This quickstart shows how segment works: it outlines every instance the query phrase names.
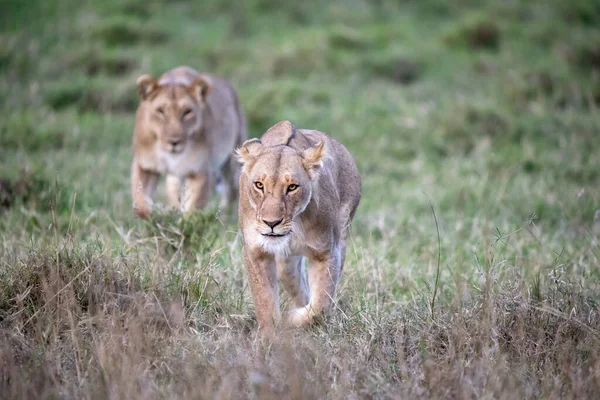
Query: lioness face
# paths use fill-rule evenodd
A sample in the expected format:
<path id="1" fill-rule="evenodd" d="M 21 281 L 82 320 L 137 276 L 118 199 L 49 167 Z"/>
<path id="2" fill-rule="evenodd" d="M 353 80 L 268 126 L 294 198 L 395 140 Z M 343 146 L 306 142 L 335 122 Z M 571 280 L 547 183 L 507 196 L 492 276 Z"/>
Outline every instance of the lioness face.
<path id="1" fill-rule="evenodd" d="M 161 148 L 170 153 L 178 154 L 185 150 L 188 139 L 202 131 L 202 114 L 205 104 L 205 97 L 210 87 L 206 81 L 199 79 L 188 86 L 182 85 L 168 85 L 160 86 L 151 76 L 145 75 L 138 79 L 138 89 L 142 102 L 147 102 L 149 107 L 149 117 L 153 123 L 154 131 Z"/>
<path id="2" fill-rule="evenodd" d="M 307 172 L 303 166 L 301 157 L 293 150 L 289 148 L 275 148 L 269 149 L 260 156 L 255 165 L 250 176 L 251 184 L 251 189 L 249 194 L 251 202 L 256 211 L 255 223 L 257 231 L 267 240 L 276 240 L 288 236 L 292 231 L 294 217 L 303 211 L 309 203 L 311 196 L 311 182 Z"/>
<path id="3" fill-rule="evenodd" d="M 287 146 L 263 147 L 258 140 L 254 139 L 245 143 L 238 153 L 243 164 L 243 173 L 247 174 L 249 184 L 248 193 L 240 192 L 240 196 L 248 196 L 251 207 L 255 210 L 254 227 L 261 238 L 260 242 L 265 250 L 272 252 L 285 251 L 290 242 L 291 236 L 297 223 L 297 218 L 307 207 L 311 199 L 313 182 L 316 178 L 315 170 L 320 164 L 323 153 L 323 147 L 320 143 L 316 149 L 309 149 L 302 154 Z"/>
<path id="4" fill-rule="evenodd" d="M 197 101 L 185 86 L 176 86 L 174 87 L 167 87 L 158 89 L 159 92 L 151 102 L 151 117 L 155 123 L 156 129 L 156 134 L 161 147 L 168 152 L 177 153 L 181 153 L 185 148 L 187 140 L 190 136 L 198 131 L 201 126 L 201 114 L 202 110 Z"/>

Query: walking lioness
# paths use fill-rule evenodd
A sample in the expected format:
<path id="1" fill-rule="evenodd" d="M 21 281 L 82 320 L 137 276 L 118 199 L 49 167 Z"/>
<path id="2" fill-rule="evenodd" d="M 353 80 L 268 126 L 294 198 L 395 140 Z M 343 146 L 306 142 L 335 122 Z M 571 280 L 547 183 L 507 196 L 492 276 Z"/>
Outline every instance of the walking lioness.
<path id="1" fill-rule="evenodd" d="M 351 221 L 361 198 L 361 180 L 355 163 L 351 155 L 343 145 L 321 132 L 313 130 L 298 130 L 288 121 L 282 121 L 268 130 L 261 138 L 246 141 L 237 152 L 243 169 L 240 176 L 239 223 L 243 238 L 243 256 L 260 328 L 270 332 L 280 321 L 278 278 L 296 306 L 289 314 L 287 320 L 290 325 L 301 326 L 312 322 L 332 305 L 338 280 L 344 263 L 347 239 Z M 303 255 L 309 259 L 307 283 L 302 261 Z"/>
<path id="2" fill-rule="evenodd" d="M 152 199 L 160 174 L 166 174 L 167 199 L 169 206 L 181 209 L 185 214 L 206 205 L 210 191 L 214 188 L 217 182 L 222 182 L 224 189 L 220 205 L 225 208 L 235 198 L 238 186 L 239 167 L 232 156 L 233 151 L 247 138 L 246 121 L 234 89 L 227 81 L 216 76 L 200 73 L 188 67 L 178 67 L 165 73 L 157 80 L 147 74 L 139 77 L 137 81 L 140 102 L 137 112 L 133 139 L 134 159 L 131 168 L 131 185 L 134 213 L 141 218 L 147 218 L 152 208 Z M 183 184 L 184 192 L 180 201 L 180 190 Z"/>

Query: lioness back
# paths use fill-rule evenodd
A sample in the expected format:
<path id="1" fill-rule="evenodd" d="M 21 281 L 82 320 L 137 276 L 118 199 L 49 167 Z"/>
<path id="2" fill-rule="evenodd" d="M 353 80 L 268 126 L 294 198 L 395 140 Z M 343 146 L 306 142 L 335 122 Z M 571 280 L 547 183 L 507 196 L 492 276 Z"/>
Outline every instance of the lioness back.
<path id="1" fill-rule="evenodd" d="M 229 82 L 217 76 L 198 72 L 189 67 L 177 67 L 165 73 L 157 80 L 148 75 L 138 77 L 138 91 L 140 95 L 140 104 L 137 111 L 133 142 L 134 154 L 131 175 L 132 194 L 136 216 L 145 217 L 151 212 L 152 196 L 160 174 L 167 175 L 167 196 L 169 205 L 187 213 L 206 204 L 209 194 L 218 182 L 224 187 L 221 206 L 226 207 L 237 195 L 239 169 L 232 158 L 232 153 L 247 137 L 246 120 L 235 91 Z M 181 186 L 185 186 L 184 195 L 179 197 Z"/>
<path id="2" fill-rule="evenodd" d="M 273 276 L 278 276 L 297 308 L 290 312 L 287 322 L 297 326 L 309 323 L 330 308 L 344 262 L 350 223 L 355 213 L 361 197 L 361 179 L 352 156 L 341 143 L 319 131 L 297 129 L 288 121 L 282 121 L 267 131 L 261 138 L 246 141 L 237 152 L 243 166 L 240 178 L 239 219 L 244 245 L 244 260 L 260 326 L 269 331 L 280 318 L 276 280 Z M 304 255 L 310 261 L 307 284 L 301 260 Z"/>

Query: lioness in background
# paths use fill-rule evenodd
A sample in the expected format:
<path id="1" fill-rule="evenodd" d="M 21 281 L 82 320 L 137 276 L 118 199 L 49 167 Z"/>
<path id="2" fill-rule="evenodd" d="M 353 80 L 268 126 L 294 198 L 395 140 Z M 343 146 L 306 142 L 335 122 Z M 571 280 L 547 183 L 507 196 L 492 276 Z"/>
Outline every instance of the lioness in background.
<path id="1" fill-rule="evenodd" d="M 301 326 L 312 322 L 332 305 L 338 280 L 344 263 L 350 224 L 361 198 L 361 180 L 353 158 L 343 145 L 321 132 L 312 130 L 298 130 L 288 121 L 282 121 L 268 130 L 261 138 L 246 141 L 238 151 L 238 157 L 243 166 L 240 178 L 239 221 L 243 239 L 243 256 L 260 328 L 270 332 L 280 320 L 277 278 L 297 306 L 288 315 L 288 323 L 294 326 Z M 302 261 L 303 255 L 310 260 L 307 284 Z"/>
<path id="2" fill-rule="evenodd" d="M 216 76 L 200 73 L 188 67 L 178 67 L 165 73 L 157 80 L 147 74 L 139 77 L 137 81 L 140 103 L 137 112 L 133 139 L 134 159 L 131 168 L 131 185 L 134 213 L 141 218 L 147 218 L 152 208 L 152 199 L 160 174 L 166 174 L 166 188 L 168 204 L 187 213 L 206 205 L 210 191 L 221 181 L 224 189 L 220 204 L 221 208 L 229 205 L 237 195 L 239 168 L 232 156 L 233 151 L 247 138 L 246 120 L 240 106 L 236 92 L 228 82 Z M 180 200 L 180 192 L 183 184 L 185 190 Z"/>

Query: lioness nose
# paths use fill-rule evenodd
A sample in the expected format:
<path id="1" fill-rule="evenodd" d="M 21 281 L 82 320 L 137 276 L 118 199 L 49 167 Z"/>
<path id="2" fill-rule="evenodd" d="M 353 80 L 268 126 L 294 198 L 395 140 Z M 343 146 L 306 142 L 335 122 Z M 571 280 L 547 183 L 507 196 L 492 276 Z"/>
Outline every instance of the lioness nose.
<path id="1" fill-rule="evenodd" d="M 276 221 L 268 221 L 263 219 L 263 222 L 267 225 L 272 229 L 276 226 L 282 222 L 282 219 L 280 219 Z"/>
<path id="2" fill-rule="evenodd" d="M 183 140 L 179 139 L 169 139 L 169 144 L 172 144 L 170 145 L 175 146 L 179 144 Z"/>

